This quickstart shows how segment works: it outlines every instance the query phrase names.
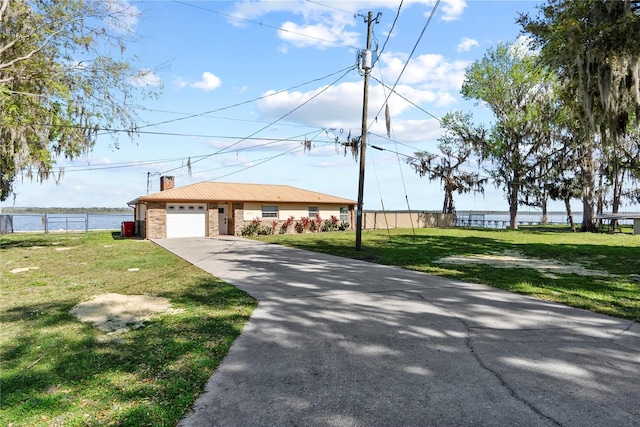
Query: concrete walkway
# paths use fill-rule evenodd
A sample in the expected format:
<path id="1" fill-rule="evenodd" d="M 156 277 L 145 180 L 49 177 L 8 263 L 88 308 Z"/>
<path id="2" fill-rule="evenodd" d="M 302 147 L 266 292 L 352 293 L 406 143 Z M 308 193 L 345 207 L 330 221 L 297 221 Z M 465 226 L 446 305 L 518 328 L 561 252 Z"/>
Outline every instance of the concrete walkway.
<path id="1" fill-rule="evenodd" d="M 158 240 L 158 244 L 199 267 L 244 290 L 260 301 L 259 306 L 187 417 L 181 421 L 180 426 L 614 426 L 640 426 L 640 324 L 522 296 L 481 285 L 471 284 L 399 269 L 231 237 Z"/>

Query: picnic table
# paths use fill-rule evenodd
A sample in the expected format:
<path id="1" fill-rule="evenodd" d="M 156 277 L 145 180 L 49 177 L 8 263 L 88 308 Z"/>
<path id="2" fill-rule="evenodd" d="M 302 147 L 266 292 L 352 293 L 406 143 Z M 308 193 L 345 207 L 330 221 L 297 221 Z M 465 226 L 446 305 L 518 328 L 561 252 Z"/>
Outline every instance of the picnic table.
<path id="1" fill-rule="evenodd" d="M 640 213 L 602 213 L 595 216 L 596 219 L 606 220 L 610 220 L 610 221 L 614 220 L 633 219 L 633 234 L 640 234 Z"/>

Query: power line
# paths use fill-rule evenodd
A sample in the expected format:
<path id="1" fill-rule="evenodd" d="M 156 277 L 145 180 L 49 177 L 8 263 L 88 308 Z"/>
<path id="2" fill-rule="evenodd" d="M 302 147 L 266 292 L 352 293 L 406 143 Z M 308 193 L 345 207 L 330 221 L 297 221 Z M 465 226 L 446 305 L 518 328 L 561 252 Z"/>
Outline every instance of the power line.
<path id="1" fill-rule="evenodd" d="M 215 153 L 210 155 L 214 155 L 220 152 L 225 151 L 234 146 L 261 132 L 285 118 L 305 105 L 310 102 L 314 99 L 322 94 L 331 87 L 346 76 L 351 70 L 355 69 L 356 65 L 346 70 L 344 74 L 339 77 L 335 81 L 328 85 L 320 91 L 312 96 L 301 104 L 288 112 L 279 118 L 270 123 L 258 130 L 253 133 L 247 137 L 243 138 L 228 146 L 224 148 L 219 150 Z M 190 163 L 192 164 L 204 160 L 207 156 Z M 163 172 L 163 174 L 177 169 L 179 168 L 175 168 L 170 170 Z"/>
<path id="2" fill-rule="evenodd" d="M 249 123 L 270 123 L 266 120 L 251 120 L 244 118 L 226 117 L 222 116 L 208 115 L 202 115 L 201 117 L 205 118 L 209 118 L 221 120 L 233 121 L 237 121 Z M 174 111 L 148 108 L 141 109 L 144 111 L 162 113 L 178 115 L 187 116 L 193 116 L 195 113 L 190 113 Z M 281 123 L 281 126 L 294 127 L 310 127 L 306 125 L 295 124 L 291 123 Z"/>
<path id="3" fill-rule="evenodd" d="M 377 134 L 378 133 L 368 132 L 372 135 L 380 138 L 394 143 L 398 145 L 401 145 L 416 151 L 418 152 L 420 151 L 424 151 L 424 150 L 414 147 L 404 143 L 398 142 L 394 139 L 392 139 L 386 136 Z"/>
<path id="4" fill-rule="evenodd" d="M 132 131 L 139 131 L 139 129 L 158 126 L 164 124 L 185 120 L 196 117 L 198 117 L 224 110 L 233 108 L 264 99 L 285 92 L 319 81 L 326 79 L 335 75 L 346 71 L 347 72 L 355 69 L 356 65 L 353 65 L 329 74 L 288 88 L 255 98 L 227 106 L 218 108 L 200 113 L 194 114 L 184 117 L 145 125 L 136 128 Z M 120 132 L 130 131 L 132 130 L 120 130 Z"/>
<path id="5" fill-rule="evenodd" d="M 413 159 L 417 160 L 417 157 L 399 152 L 389 149 L 369 144 L 370 147 L 376 150 L 381 151 L 386 151 L 401 156 L 405 157 L 408 159 Z M 470 162 L 467 161 L 460 164 L 465 165 L 471 168 L 483 172 L 487 171 L 479 167 L 473 166 Z M 435 158 L 444 159 L 444 156 L 440 154 L 434 154 Z M 477 174 L 481 178 L 486 178 L 488 179 L 492 177 L 489 175 L 483 175 Z M 475 172 L 468 172 L 471 173 L 477 173 Z"/>
<path id="6" fill-rule="evenodd" d="M 210 169 L 202 170 L 197 171 L 196 173 L 201 174 L 208 172 L 240 166 L 250 163 L 264 160 L 268 160 L 273 158 L 273 156 L 268 156 L 270 157 L 264 157 L 259 159 L 247 160 L 243 161 L 239 163 L 229 164 Z M 189 174 L 185 174 L 181 175 L 177 175 L 176 177 L 179 177 L 188 175 Z M 295 148 L 299 148 L 298 144 Z"/>
<path id="7" fill-rule="evenodd" d="M 318 5 L 326 8 L 331 9 L 348 14 L 354 16 L 356 15 L 356 13 L 343 9 L 338 8 L 334 6 L 329 6 L 328 4 L 324 4 L 316 1 L 310 0 L 306 0 L 306 2 Z"/>
<path id="8" fill-rule="evenodd" d="M 385 48 L 395 27 L 397 21 L 399 17 L 401 9 L 403 5 L 403 0 L 401 0 L 397 10 L 396 15 L 394 19 L 390 30 L 376 59 L 376 60 L 372 66 L 376 64 L 384 51 Z"/>
<path id="9" fill-rule="evenodd" d="M 230 14 L 216 10 L 207 8 L 202 6 L 191 4 L 181 1 L 177 0 L 173 0 L 174 2 L 190 7 L 207 11 L 240 21 L 249 23 L 277 30 L 278 31 L 297 35 L 298 36 L 304 37 L 312 39 L 326 43 L 357 50 L 359 48 L 324 39 L 306 34 L 293 31 L 285 29 L 262 22 L 254 21 L 249 19 L 243 18 Z"/>
<path id="10" fill-rule="evenodd" d="M 393 93 L 412 105 L 431 117 L 439 121 L 441 123 L 442 119 L 427 111 L 423 108 L 407 98 L 395 90 L 395 88 L 391 88 L 385 84 L 385 83 L 378 79 L 372 76 L 372 77 L 375 81 L 379 83 L 385 88 L 389 90 Z"/>
<path id="11" fill-rule="evenodd" d="M 298 147 L 294 147 L 281 153 L 266 159 L 260 162 L 237 171 L 210 179 L 209 181 L 213 181 L 222 178 L 238 173 L 242 172 L 246 170 L 263 164 L 267 162 L 290 153 L 296 150 L 303 150 L 307 148 L 298 146 Z M 312 138 L 312 140 L 321 133 L 320 131 L 316 136 Z"/>
<path id="12" fill-rule="evenodd" d="M 205 157 L 209 157 L 215 155 L 210 153 L 208 154 L 168 159 L 144 160 L 113 163 L 106 165 L 98 165 L 94 166 L 88 165 L 70 165 L 51 168 L 55 171 L 63 169 L 66 170 L 72 169 L 71 172 L 78 172 L 135 167 L 156 164 L 169 163 L 179 161 L 185 162 L 189 159 L 199 159 Z M 271 145 L 281 142 L 302 143 L 308 139 L 297 139 L 308 134 L 304 134 L 296 135 L 289 138 L 246 138 L 248 139 L 263 140 L 270 141 L 263 144 L 254 145 L 249 147 L 236 148 L 233 152 L 256 151 L 266 148 Z M 229 154 L 231 152 L 225 151 L 221 151 L 214 154 Z M 320 133 L 324 131 L 324 128 L 316 132 Z M 240 137 L 226 137 L 236 139 Z"/>
<path id="13" fill-rule="evenodd" d="M 107 133 L 117 133 L 128 132 L 143 133 L 141 129 L 147 128 L 189 119 L 197 117 L 205 117 L 210 114 L 255 102 L 273 96 L 332 77 L 338 74 L 355 69 L 357 65 L 350 65 L 350 66 L 323 76 L 309 80 L 281 90 L 237 103 L 207 111 L 193 114 L 185 113 L 185 117 L 178 118 L 139 126 L 132 129 L 103 128 L 99 127 L 96 130 Z M 41 95 L 29 93 L 17 92 L 12 92 L 16 94 L 20 94 L 38 96 L 46 98 L 55 98 L 49 95 Z M 80 126 L 68 125 L 64 126 L 58 125 L 60 127 L 64 127 L 74 129 L 88 129 L 86 126 Z M 38 126 L 46 126 L 51 127 L 51 124 L 38 124 Z M 92 131 L 96 127 L 91 127 Z M 175 114 L 184 114 L 175 112 Z M 147 111 L 155 111 L 150 109 Z"/>
<path id="14" fill-rule="evenodd" d="M 413 48 L 406 60 L 404 65 L 395 82 L 390 91 L 395 93 L 395 88 L 405 71 L 422 38 L 432 19 L 439 5 L 441 0 L 437 0 L 417 40 L 413 47 Z M 388 100 L 392 93 L 390 93 L 386 98 L 375 117 L 377 117 L 380 113 L 384 107 Z M 370 126 L 374 124 L 372 122 Z"/>

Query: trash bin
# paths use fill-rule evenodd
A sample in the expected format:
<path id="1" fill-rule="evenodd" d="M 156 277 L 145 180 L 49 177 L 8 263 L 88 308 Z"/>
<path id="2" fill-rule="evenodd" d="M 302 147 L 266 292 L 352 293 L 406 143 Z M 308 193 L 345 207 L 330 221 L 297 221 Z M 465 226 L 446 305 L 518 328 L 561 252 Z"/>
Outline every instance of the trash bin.
<path id="1" fill-rule="evenodd" d="M 121 235 L 124 237 L 133 237 L 134 235 L 135 226 L 135 222 L 133 221 L 123 221 L 121 227 Z"/>

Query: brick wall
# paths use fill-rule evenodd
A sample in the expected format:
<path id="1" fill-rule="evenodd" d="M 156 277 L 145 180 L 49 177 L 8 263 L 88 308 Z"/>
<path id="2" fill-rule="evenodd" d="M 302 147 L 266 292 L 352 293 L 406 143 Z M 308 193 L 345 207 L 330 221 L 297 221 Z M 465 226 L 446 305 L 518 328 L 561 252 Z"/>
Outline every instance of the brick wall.
<path id="1" fill-rule="evenodd" d="M 207 203 L 207 217 L 208 215 L 207 221 L 208 227 L 207 236 L 217 236 L 219 233 L 218 205 L 217 203 L 216 203 Z"/>
<path id="2" fill-rule="evenodd" d="M 231 235 L 231 230 L 233 230 L 233 235 L 238 236 L 242 235 L 241 231 L 244 225 L 244 203 L 233 203 L 232 208 L 232 212 L 229 216 L 229 223 L 228 227 Z"/>
<path id="3" fill-rule="evenodd" d="M 146 239 L 161 239 L 166 238 L 166 202 L 148 202 L 147 207 L 147 217 L 146 232 L 147 230 Z"/>

